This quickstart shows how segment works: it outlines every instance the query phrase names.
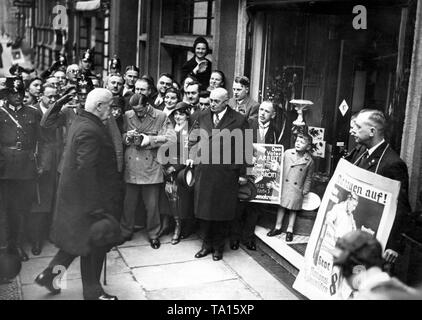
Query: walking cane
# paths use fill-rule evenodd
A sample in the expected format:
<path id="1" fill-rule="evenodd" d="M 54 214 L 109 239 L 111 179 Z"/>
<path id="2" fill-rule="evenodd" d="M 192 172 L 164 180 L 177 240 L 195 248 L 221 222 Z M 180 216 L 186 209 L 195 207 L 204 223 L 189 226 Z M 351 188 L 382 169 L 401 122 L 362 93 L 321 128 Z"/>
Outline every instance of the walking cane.
<path id="1" fill-rule="evenodd" d="M 107 270 L 106 272 L 107 268 L 106 270 L 107 266 L 107 253 L 105 254 L 104 267 L 104 276 L 103 283 L 106 287 L 107 284 L 106 277 Z"/>

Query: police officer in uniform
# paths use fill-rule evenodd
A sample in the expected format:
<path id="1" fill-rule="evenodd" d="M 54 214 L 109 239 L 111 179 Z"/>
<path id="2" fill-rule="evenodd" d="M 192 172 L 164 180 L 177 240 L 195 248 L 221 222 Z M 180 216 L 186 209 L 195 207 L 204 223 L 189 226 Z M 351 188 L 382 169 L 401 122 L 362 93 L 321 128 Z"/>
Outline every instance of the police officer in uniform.
<path id="1" fill-rule="evenodd" d="M 24 234 L 24 218 L 30 211 L 35 189 L 35 183 L 38 173 L 43 168 L 37 168 L 38 161 L 35 153 L 38 141 L 40 143 L 40 125 L 41 115 L 37 109 L 22 105 L 25 92 L 22 79 L 18 77 L 10 77 L 6 79 L 6 88 L 2 90 L 2 94 L 5 98 L 0 109 L 0 149 L 1 155 L 4 160 L 4 164 L 0 174 L 0 190 L 2 201 L 0 209 L 5 211 L 0 215 L 6 215 L 7 219 L 7 240 L 9 253 L 18 255 L 22 261 L 27 261 L 28 257 L 22 247 Z"/>

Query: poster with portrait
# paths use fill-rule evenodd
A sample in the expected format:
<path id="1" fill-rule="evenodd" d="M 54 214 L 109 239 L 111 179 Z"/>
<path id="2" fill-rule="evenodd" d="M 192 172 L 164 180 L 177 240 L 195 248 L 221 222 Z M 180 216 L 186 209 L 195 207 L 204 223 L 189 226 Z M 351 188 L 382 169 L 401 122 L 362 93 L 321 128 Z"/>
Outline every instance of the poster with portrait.
<path id="1" fill-rule="evenodd" d="M 311 299 L 348 299 L 351 293 L 351 289 L 341 276 L 338 267 L 333 267 L 333 257 L 332 253 L 337 239 L 350 231 L 359 230 L 367 231 L 375 236 L 385 248 L 394 220 L 400 186 L 400 182 L 369 172 L 341 159 L 328 185 L 318 212 L 305 254 L 305 262 L 297 277 L 293 287 L 307 297 Z"/>
<path id="2" fill-rule="evenodd" d="M 280 204 L 282 178 L 283 162 L 284 149 L 282 145 L 268 144 L 263 144 L 253 143 L 253 158 L 252 162 L 253 166 L 250 170 L 248 174 L 252 176 L 257 189 L 257 195 L 252 202 L 272 204 Z"/>

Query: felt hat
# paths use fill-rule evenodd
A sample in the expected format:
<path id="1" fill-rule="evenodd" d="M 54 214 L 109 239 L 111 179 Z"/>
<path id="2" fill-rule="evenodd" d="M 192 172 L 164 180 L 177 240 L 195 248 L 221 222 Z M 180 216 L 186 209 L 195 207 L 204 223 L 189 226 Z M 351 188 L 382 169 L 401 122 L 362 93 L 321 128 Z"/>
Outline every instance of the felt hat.
<path id="1" fill-rule="evenodd" d="M 179 171 L 176 178 L 179 185 L 180 184 L 182 187 L 187 188 L 191 188 L 194 186 L 195 182 L 194 169 L 188 166 L 185 167 L 185 168 Z"/>
<path id="2" fill-rule="evenodd" d="M 16 277 L 19 273 L 21 269 L 21 261 L 17 255 L 13 255 L 5 253 L 4 254 L 0 254 L 0 279 L 12 279 Z"/>
<path id="3" fill-rule="evenodd" d="M 90 227 L 90 241 L 92 245 L 99 247 L 120 244 L 123 240 L 121 233 L 120 226 L 117 220 L 110 214 L 103 214 L 102 218 L 93 223 Z"/>

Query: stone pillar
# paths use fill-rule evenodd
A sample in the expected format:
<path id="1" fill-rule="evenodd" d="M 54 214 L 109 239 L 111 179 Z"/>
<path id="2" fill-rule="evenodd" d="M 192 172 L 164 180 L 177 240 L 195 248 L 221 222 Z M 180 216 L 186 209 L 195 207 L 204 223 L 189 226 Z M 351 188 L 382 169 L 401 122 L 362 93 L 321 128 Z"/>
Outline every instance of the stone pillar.
<path id="1" fill-rule="evenodd" d="M 411 205 L 414 210 L 422 210 L 422 204 L 420 196 L 422 189 L 422 143 L 420 142 L 422 137 L 422 110 L 421 106 L 422 100 L 422 0 L 418 0 L 416 14 L 415 31 L 411 67 L 411 72 L 409 82 L 406 110 L 402 140 L 401 157 L 408 165 L 410 181 L 409 182 L 409 197 Z"/>

